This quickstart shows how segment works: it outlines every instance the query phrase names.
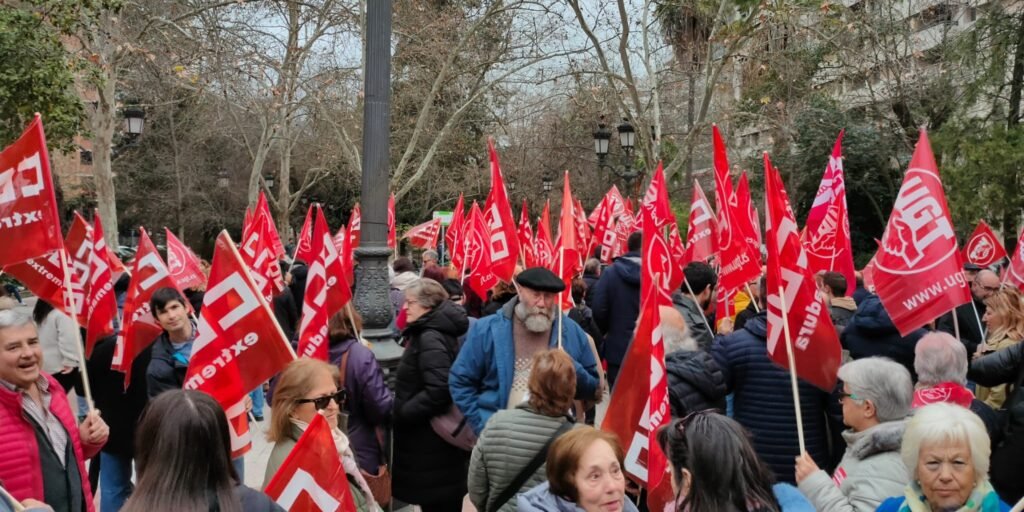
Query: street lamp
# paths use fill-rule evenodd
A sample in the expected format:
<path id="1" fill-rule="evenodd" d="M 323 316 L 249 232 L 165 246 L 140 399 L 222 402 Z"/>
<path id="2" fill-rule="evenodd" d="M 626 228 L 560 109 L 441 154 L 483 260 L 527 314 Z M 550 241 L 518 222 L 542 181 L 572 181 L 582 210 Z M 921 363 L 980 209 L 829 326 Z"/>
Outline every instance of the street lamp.
<path id="1" fill-rule="evenodd" d="M 598 129 L 593 134 L 595 146 L 595 153 L 598 155 L 599 159 L 603 159 L 609 153 L 609 142 L 611 137 L 611 133 L 603 122 L 603 115 L 601 121 L 598 125 Z"/>
<path id="2" fill-rule="evenodd" d="M 264 181 L 269 189 L 273 189 L 275 185 L 275 179 L 273 175 L 268 174 L 264 176 Z"/>
<path id="3" fill-rule="evenodd" d="M 510 180 L 508 183 L 508 187 L 510 191 L 514 192 L 516 187 L 516 183 L 514 180 Z"/>
<path id="4" fill-rule="evenodd" d="M 598 158 L 598 168 L 607 170 L 624 180 L 628 189 L 640 176 L 639 170 L 633 168 L 632 154 L 636 144 L 636 130 L 624 117 L 622 123 L 616 127 L 620 146 L 622 150 L 621 165 L 615 165 L 608 162 L 611 133 L 604 121 L 604 116 L 601 116 L 597 130 L 593 132 L 594 146 L 595 152 Z"/>
<path id="5" fill-rule="evenodd" d="M 128 107 L 123 110 L 123 132 L 131 138 L 135 138 L 141 135 L 143 131 L 145 119 L 145 112 L 142 108 L 135 106 L 131 107 Z"/>
<path id="6" fill-rule="evenodd" d="M 547 194 L 551 192 L 553 185 L 553 180 L 550 174 L 545 173 L 542 178 L 543 191 Z"/>
<path id="7" fill-rule="evenodd" d="M 635 128 L 630 124 L 626 118 L 623 118 L 623 123 L 618 126 L 617 129 L 619 136 L 620 145 L 627 155 L 631 154 L 635 146 Z"/>
<path id="8" fill-rule="evenodd" d="M 230 182 L 228 172 L 225 170 L 221 170 L 218 174 L 218 187 L 224 189 L 228 188 L 230 186 Z"/>

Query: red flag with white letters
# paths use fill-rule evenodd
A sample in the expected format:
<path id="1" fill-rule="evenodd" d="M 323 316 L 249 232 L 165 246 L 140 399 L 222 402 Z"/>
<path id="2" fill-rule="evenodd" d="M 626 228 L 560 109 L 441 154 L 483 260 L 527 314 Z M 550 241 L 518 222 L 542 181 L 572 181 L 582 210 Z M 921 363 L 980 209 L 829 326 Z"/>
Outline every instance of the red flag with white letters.
<path id="1" fill-rule="evenodd" d="M 285 287 L 280 265 L 273 249 L 274 240 L 278 238 L 267 216 L 257 214 L 254 218 L 249 232 L 244 235 L 240 249 L 243 260 L 252 272 L 252 276 L 260 290 L 266 302 L 271 303 L 274 296 L 282 292 Z"/>
<path id="2" fill-rule="evenodd" d="M 529 217 L 527 202 L 524 198 L 517 232 L 522 253 L 524 265 L 527 269 L 536 266 L 536 261 L 534 237 Z"/>
<path id="3" fill-rule="evenodd" d="M 715 242 L 717 238 L 717 224 L 714 212 L 698 181 L 694 181 L 688 227 L 686 248 L 687 254 L 684 259 L 687 263 L 691 261 L 707 262 L 715 253 Z"/>
<path id="4" fill-rule="evenodd" d="M 972 234 L 968 239 L 965 244 L 963 252 L 963 258 L 967 261 L 983 267 L 987 267 L 1007 256 L 1007 252 L 1000 242 L 997 236 L 985 221 L 981 220 Z"/>
<path id="5" fill-rule="evenodd" d="M 312 237 L 312 245 L 316 255 L 309 264 L 299 331 L 298 354 L 323 360 L 328 360 L 328 320 L 352 298 L 351 289 L 345 277 L 341 262 L 330 234 L 326 220 L 319 205 L 315 205 L 315 220 Z"/>
<path id="6" fill-rule="evenodd" d="M 657 441 L 657 429 L 671 421 L 665 365 L 665 352 L 659 308 L 661 294 L 652 286 L 643 300 L 635 336 L 624 359 L 616 385 L 613 389 L 608 407 L 601 429 L 616 434 L 626 454 L 623 469 L 631 480 L 648 490 L 648 508 L 652 511 L 663 511 L 672 501 L 673 494 L 671 480 L 666 471 L 668 462 Z"/>
<path id="7" fill-rule="evenodd" d="M 761 244 L 762 240 L 757 211 L 752 202 L 747 173 L 743 171 L 738 180 L 736 190 L 733 196 L 735 201 L 733 217 L 738 223 L 752 254 L 756 255 L 759 267 L 761 263 Z"/>
<path id="8" fill-rule="evenodd" d="M 86 305 L 87 329 L 85 341 L 85 355 L 89 358 L 97 341 L 114 333 L 113 322 L 117 315 L 116 299 L 113 290 L 113 270 L 107 257 L 107 248 L 100 216 L 94 213 L 92 234 L 93 240 L 93 249 L 90 256 L 89 284 Z"/>
<path id="9" fill-rule="evenodd" d="M 432 249 L 436 247 L 441 228 L 441 219 L 437 218 L 430 221 L 411 227 L 401 238 L 408 238 L 411 246 L 421 249 Z"/>
<path id="10" fill-rule="evenodd" d="M 940 177 L 926 132 L 922 129 L 921 134 L 875 258 L 875 287 L 878 295 L 900 333 L 905 336 L 952 309 L 972 299 L 962 268 L 962 261 Z"/>
<path id="11" fill-rule="evenodd" d="M 203 287 L 206 283 L 206 277 L 200 264 L 198 257 L 169 230 L 165 228 L 167 244 L 167 260 L 168 270 L 180 289 Z"/>
<path id="12" fill-rule="evenodd" d="M 293 260 L 298 260 L 304 262 L 308 265 L 315 256 L 312 246 L 312 234 L 313 216 L 314 205 L 310 204 L 305 219 L 297 240 L 293 258 Z"/>
<path id="13" fill-rule="evenodd" d="M 537 231 L 535 239 L 535 243 L 536 265 L 551 269 L 555 262 L 554 246 L 552 240 L 550 225 L 550 201 L 547 200 L 537 225 Z"/>
<path id="14" fill-rule="evenodd" d="M 657 305 L 671 305 L 671 291 L 670 284 L 673 280 L 673 274 L 682 270 L 675 270 L 670 250 L 663 233 L 665 228 L 657 226 L 658 220 L 650 208 L 641 207 L 641 214 L 644 218 L 643 222 L 641 258 L 641 267 L 642 271 L 640 291 L 642 297 L 649 297 L 652 289 L 658 292 L 654 295 L 658 300 Z"/>
<path id="15" fill-rule="evenodd" d="M 721 320 L 736 314 L 732 303 L 734 296 L 752 280 L 760 274 L 760 254 L 753 254 L 752 247 L 746 242 L 746 234 L 735 216 L 737 210 L 730 205 L 734 198 L 726 149 L 717 126 L 713 125 L 712 129 L 714 154 L 713 158 L 716 186 L 715 193 L 718 212 L 716 250 L 720 267 L 720 276 L 716 304 L 716 320 Z"/>
<path id="16" fill-rule="evenodd" d="M 845 132 L 841 131 L 836 141 L 806 222 L 803 241 L 808 258 L 808 267 L 813 274 L 822 271 L 835 271 L 843 274 L 847 282 L 847 295 L 851 295 L 856 288 L 855 271 L 852 250 L 845 187 L 845 181 L 842 160 L 842 137 Z"/>
<path id="17" fill-rule="evenodd" d="M 70 315 L 64 289 L 64 275 L 60 257 L 63 251 L 54 251 L 42 257 L 31 259 L 3 267 L 3 273 L 8 274 L 16 279 L 35 295 L 38 299 L 46 302 L 65 315 Z"/>
<path id="18" fill-rule="evenodd" d="M 150 308 L 149 302 L 152 295 L 157 289 L 168 287 L 178 289 L 159 253 L 145 230 L 140 227 L 139 241 L 132 272 L 132 277 L 123 310 L 123 327 L 118 337 L 111 368 L 125 374 L 125 387 L 131 382 L 131 370 L 134 359 L 162 333 L 163 329 L 157 322 Z M 191 308 L 186 300 L 186 307 Z"/>
<path id="19" fill-rule="evenodd" d="M 488 242 L 491 232 L 484 220 L 484 216 L 475 200 L 471 208 L 465 234 L 465 261 L 468 269 L 470 269 L 469 284 L 473 291 L 481 298 L 487 297 L 487 292 L 500 281 L 494 273 L 490 258 L 490 252 L 488 248 Z"/>
<path id="20" fill-rule="evenodd" d="M 653 176 L 650 184 L 646 192 L 641 204 L 642 209 L 650 212 L 650 216 L 656 224 L 655 228 L 661 228 L 668 224 L 669 220 L 674 220 L 674 215 L 672 212 L 668 197 L 666 179 L 664 174 L 662 162 L 659 161 L 658 166 Z M 640 229 L 644 228 L 641 221 Z"/>
<path id="21" fill-rule="evenodd" d="M 303 433 L 267 486 L 264 492 L 279 505 L 290 512 L 356 512 L 356 507 L 350 491 L 347 478 L 334 441 L 330 426 L 323 415 L 317 414 Z"/>
<path id="22" fill-rule="evenodd" d="M 62 249 L 62 237 L 57 206 L 44 133 L 40 116 L 36 114 L 33 120 L 19 138 L 0 153 L 0 241 L 0 266 L 23 262 L 28 259 L 44 257 L 48 253 Z"/>
<path id="23" fill-rule="evenodd" d="M 1018 238 L 1018 242 L 1012 254 L 1008 265 L 1003 275 L 1003 283 L 1015 286 L 1019 289 L 1024 290 L 1024 243 L 1020 242 L 1024 239 L 1024 228 L 1021 229 L 1021 234 Z"/>
<path id="24" fill-rule="evenodd" d="M 266 197 L 262 191 L 259 195 L 255 211 L 253 215 L 252 222 L 247 225 L 251 229 L 253 225 L 263 219 L 266 225 L 261 228 L 266 230 L 271 253 L 276 260 L 286 255 L 273 216 L 270 211 Z M 243 241 L 249 237 L 243 236 Z M 248 234 L 244 232 L 243 235 Z"/>
<path id="25" fill-rule="evenodd" d="M 204 296 L 195 338 L 183 388 L 205 392 L 213 397 L 226 409 L 243 400 L 248 393 L 284 369 L 294 357 L 269 305 L 261 299 L 261 292 L 254 282 L 227 232 L 223 230 L 217 237 L 208 286 Z"/>
<path id="26" fill-rule="evenodd" d="M 68 256 L 68 267 L 70 274 L 71 293 L 65 298 L 70 298 L 69 307 L 73 309 L 79 325 L 83 327 L 87 327 L 87 298 L 90 279 L 90 262 L 93 251 L 93 228 L 78 212 L 74 212 L 74 217 L 65 239 L 64 246 Z"/>
<path id="27" fill-rule="evenodd" d="M 489 230 L 489 234 L 485 248 L 489 251 L 488 261 L 490 262 L 491 272 L 499 279 L 506 282 L 511 282 L 519 257 L 519 249 L 518 236 L 516 232 L 516 224 L 507 195 L 497 154 L 493 144 L 493 139 L 488 139 L 488 145 L 491 167 L 491 189 L 485 204 L 484 220 Z"/>
<path id="28" fill-rule="evenodd" d="M 785 368 L 789 368 L 784 322 L 788 324 L 797 376 L 830 393 L 834 388 L 841 359 L 841 347 L 827 307 L 818 295 L 813 277 L 808 268 L 806 255 L 800 240 L 799 230 L 789 205 L 783 183 L 777 171 L 771 167 L 767 153 L 765 153 L 766 193 L 766 214 L 768 229 L 767 291 L 768 315 L 767 348 L 773 361 Z M 781 288 L 784 294 L 786 315 L 783 314 Z"/>
<path id="29" fill-rule="evenodd" d="M 396 222 L 395 201 L 394 192 L 389 195 L 387 217 L 388 229 L 387 244 L 389 248 L 393 249 L 397 248 Z"/>

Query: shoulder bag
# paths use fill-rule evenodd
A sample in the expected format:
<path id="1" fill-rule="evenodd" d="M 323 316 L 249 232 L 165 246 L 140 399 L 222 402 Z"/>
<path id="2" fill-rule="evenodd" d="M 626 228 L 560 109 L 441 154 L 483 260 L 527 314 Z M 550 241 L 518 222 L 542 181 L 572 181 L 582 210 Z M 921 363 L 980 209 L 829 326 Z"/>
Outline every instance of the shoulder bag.
<path id="1" fill-rule="evenodd" d="M 388 467 L 386 463 L 381 463 L 376 474 L 371 474 L 360 467 L 360 472 L 364 478 L 377 504 L 384 510 L 390 504 L 392 496 L 391 476 Z M 344 389 L 346 377 L 349 353 L 352 349 L 351 347 L 343 354 L 340 365 L 340 387 Z M 384 433 L 382 427 L 376 426 L 375 430 L 379 453 L 385 453 Z"/>
<path id="2" fill-rule="evenodd" d="M 572 420 L 567 418 L 565 422 L 559 427 L 535 455 L 527 465 L 521 470 L 507 487 L 500 494 L 489 508 L 487 512 L 495 512 L 499 509 L 521 490 L 522 487 L 545 461 L 550 445 L 558 438 L 572 428 L 575 424 Z"/>

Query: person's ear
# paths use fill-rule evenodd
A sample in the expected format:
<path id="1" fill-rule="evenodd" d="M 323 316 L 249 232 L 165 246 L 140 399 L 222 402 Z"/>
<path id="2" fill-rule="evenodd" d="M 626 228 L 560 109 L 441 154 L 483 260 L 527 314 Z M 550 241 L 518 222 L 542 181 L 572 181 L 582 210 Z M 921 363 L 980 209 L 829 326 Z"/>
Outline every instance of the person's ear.
<path id="1" fill-rule="evenodd" d="M 864 416 L 867 418 L 877 418 L 877 409 L 874 403 L 870 400 L 864 400 L 865 407 L 864 410 Z"/>

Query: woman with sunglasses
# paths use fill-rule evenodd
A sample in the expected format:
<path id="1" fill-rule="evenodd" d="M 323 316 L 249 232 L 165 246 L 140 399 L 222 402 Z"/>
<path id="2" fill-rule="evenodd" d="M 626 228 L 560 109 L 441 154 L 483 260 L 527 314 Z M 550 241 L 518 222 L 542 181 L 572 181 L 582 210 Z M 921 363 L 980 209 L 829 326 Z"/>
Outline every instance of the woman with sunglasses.
<path id="1" fill-rule="evenodd" d="M 345 401 L 345 391 L 338 388 L 339 369 L 322 361 L 306 358 L 302 358 L 292 362 L 280 375 L 272 400 L 271 424 L 267 434 L 268 441 L 274 443 L 268 462 L 263 487 L 267 486 L 316 414 L 323 414 L 331 428 L 334 440 L 343 464 L 357 509 L 361 512 L 374 511 L 378 508 L 360 471 L 347 437 L 339 424 L 340 411 Z"/>
<path id="2" fill-rule="evenodd" d="M 683 419 L 674 421 L 658 431 L 658 442 L 669 461 L 673 489 L 676 494 L 676 510 L 690 512 L 814 512 L 814 507 L 791 485 L 783 483 L 774 484 L 773 472 L 759 459 L 752 446 L 747 431 L 732 418 L 710 411 L 693 412 Z"/>

